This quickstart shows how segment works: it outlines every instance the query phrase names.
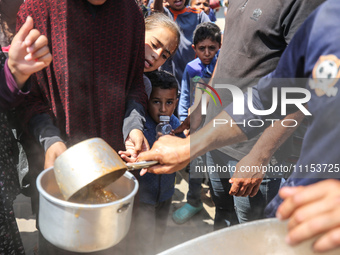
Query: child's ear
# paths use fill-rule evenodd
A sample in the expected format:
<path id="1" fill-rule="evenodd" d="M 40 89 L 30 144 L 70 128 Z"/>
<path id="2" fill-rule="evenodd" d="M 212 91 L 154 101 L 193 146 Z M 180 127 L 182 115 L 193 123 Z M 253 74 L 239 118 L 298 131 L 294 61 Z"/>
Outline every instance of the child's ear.
<path id="1" fill-rule="evenodd" d="M 196 52 L 196 48 L 194 44 L 191 45 L 193 50 Z"/>

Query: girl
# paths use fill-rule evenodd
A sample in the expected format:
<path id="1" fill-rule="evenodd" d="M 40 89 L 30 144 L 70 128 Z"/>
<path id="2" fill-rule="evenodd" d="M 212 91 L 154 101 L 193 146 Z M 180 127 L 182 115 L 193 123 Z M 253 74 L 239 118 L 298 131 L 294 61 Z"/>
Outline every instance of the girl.
<path id="1" fill-rule="evenodd" d="M 13 202 L 20 191 L 18 176 L 16 166 L 17 148 L 12 132 L 7 119 L 7 110 L 19 104 L 26 91 L 29 86 L 26 82 L 31 74 L 40 70 L 49 65 L 52 59 L 51 55 L 47 46 L 47 38 L 39 33 L 39 31 L 33 28 L 33 19 L 29 16 L 25 23 L 14 38 L 9 53 L 9 59 L 7 60 L 0 47 L 0 140 L 0 241 L 0 254 L 25 254 L 24 248 L 22 244 L 13 209 Z"/>
<path id="2" fill-rule="evenodd" d="M 145 18 L 145 53 L 144 72 L 150 72 L 156 70 L 165 63 L 166 60 L 172 56 L 173 56 L 177 49 L 180 41 L 180 34 L 178 25 L 175 22 L 165 15 L 160 13 L 155 13 Z M 147 77 L 144 74 L 144 82 L 146 89 L 148 97 L 150 97 L 151 89 L 152 89 L 151 84 Z"/>

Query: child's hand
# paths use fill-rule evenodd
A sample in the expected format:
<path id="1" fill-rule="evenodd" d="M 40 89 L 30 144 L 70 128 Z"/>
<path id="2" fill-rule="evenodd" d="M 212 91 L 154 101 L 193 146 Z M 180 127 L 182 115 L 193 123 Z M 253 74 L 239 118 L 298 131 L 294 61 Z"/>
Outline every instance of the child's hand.
<path id="1" fill-rule="evenodd" d="M 135 150 L 133 142 L 127 139 L 125 143 L 126 150 L 124 151 L 118 151 L 118 153 L 121 157 L 122 159 L 128 163 L 133 163 L 137 161 L 137 153 L 136 155 Z"/>
<path id="2" fill-rule="evenodd" d="M 126 150 L 124 151 L 118 151 L 118 153 L 122 158 L 124 160 L 129 163 L 133 163 L 137 161 L 138 154 L 142 151 L 146 151 L 150 149 L 149 145 L 145 137 L 144 136 L 142 131 L 135 129 L 133 129 L 130 133 L 125 142 L 125 146 Z"/>
<path id="3" fill-rule="evenodd" d="M 40 34 L 40 33 L 37 29 L 33 29 L 33 21 L 32 17 L 27 17 L 26 21 L 20 29 L 13 39 L 9 52 L 8 66 L 20 90 L 21 89 L 31 74 L 32 74 L 46 67 L 51 63 L 52 59 L 48 46 L 48 41 L 46 36 Z"/>

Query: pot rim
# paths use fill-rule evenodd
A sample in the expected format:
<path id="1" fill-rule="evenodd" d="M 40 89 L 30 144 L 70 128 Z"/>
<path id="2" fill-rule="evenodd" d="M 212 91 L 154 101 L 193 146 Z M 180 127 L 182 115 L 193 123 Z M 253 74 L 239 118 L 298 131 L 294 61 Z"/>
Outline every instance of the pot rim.
<path id="1" fill-rule="evenodd" d="M 126 171 L 123 176 L 131 180 L 133 180 L 135 185 L 132 191 L 126 196 L 121 199 L 112 202 L 99 204 L 85 204 L 66 201 L 55 197 L 46 192 L 44 188 L 42 187 L 41 182 L 42 177 L 49 171 L 53 171 L 53 167 L 50 167 L 50 168 L 43 170 L 38 176 L 36 181 L 36 185 L 39 192 L 42 196 L 51 202 L 52 202 L 58 205 L 63 206 L 70 208 L 94 209 L 106 207 L 114 205 L 123 203 L 129 200 L 135 196 L 138 190 L 139 186 L 139 184 L 136 178 L 130 172 Z"/>

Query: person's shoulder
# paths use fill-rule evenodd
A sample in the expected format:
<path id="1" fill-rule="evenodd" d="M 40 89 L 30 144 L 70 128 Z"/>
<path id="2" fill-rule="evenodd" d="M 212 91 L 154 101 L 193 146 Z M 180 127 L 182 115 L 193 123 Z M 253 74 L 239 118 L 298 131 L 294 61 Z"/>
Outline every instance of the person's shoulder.
<path id="1" fill-rule="evenodd" d="M 163 13 L 167 16 L 171 18 L 173 17 L 172 11 L 168 8 L 167 7 L 163 7 Z"/>

